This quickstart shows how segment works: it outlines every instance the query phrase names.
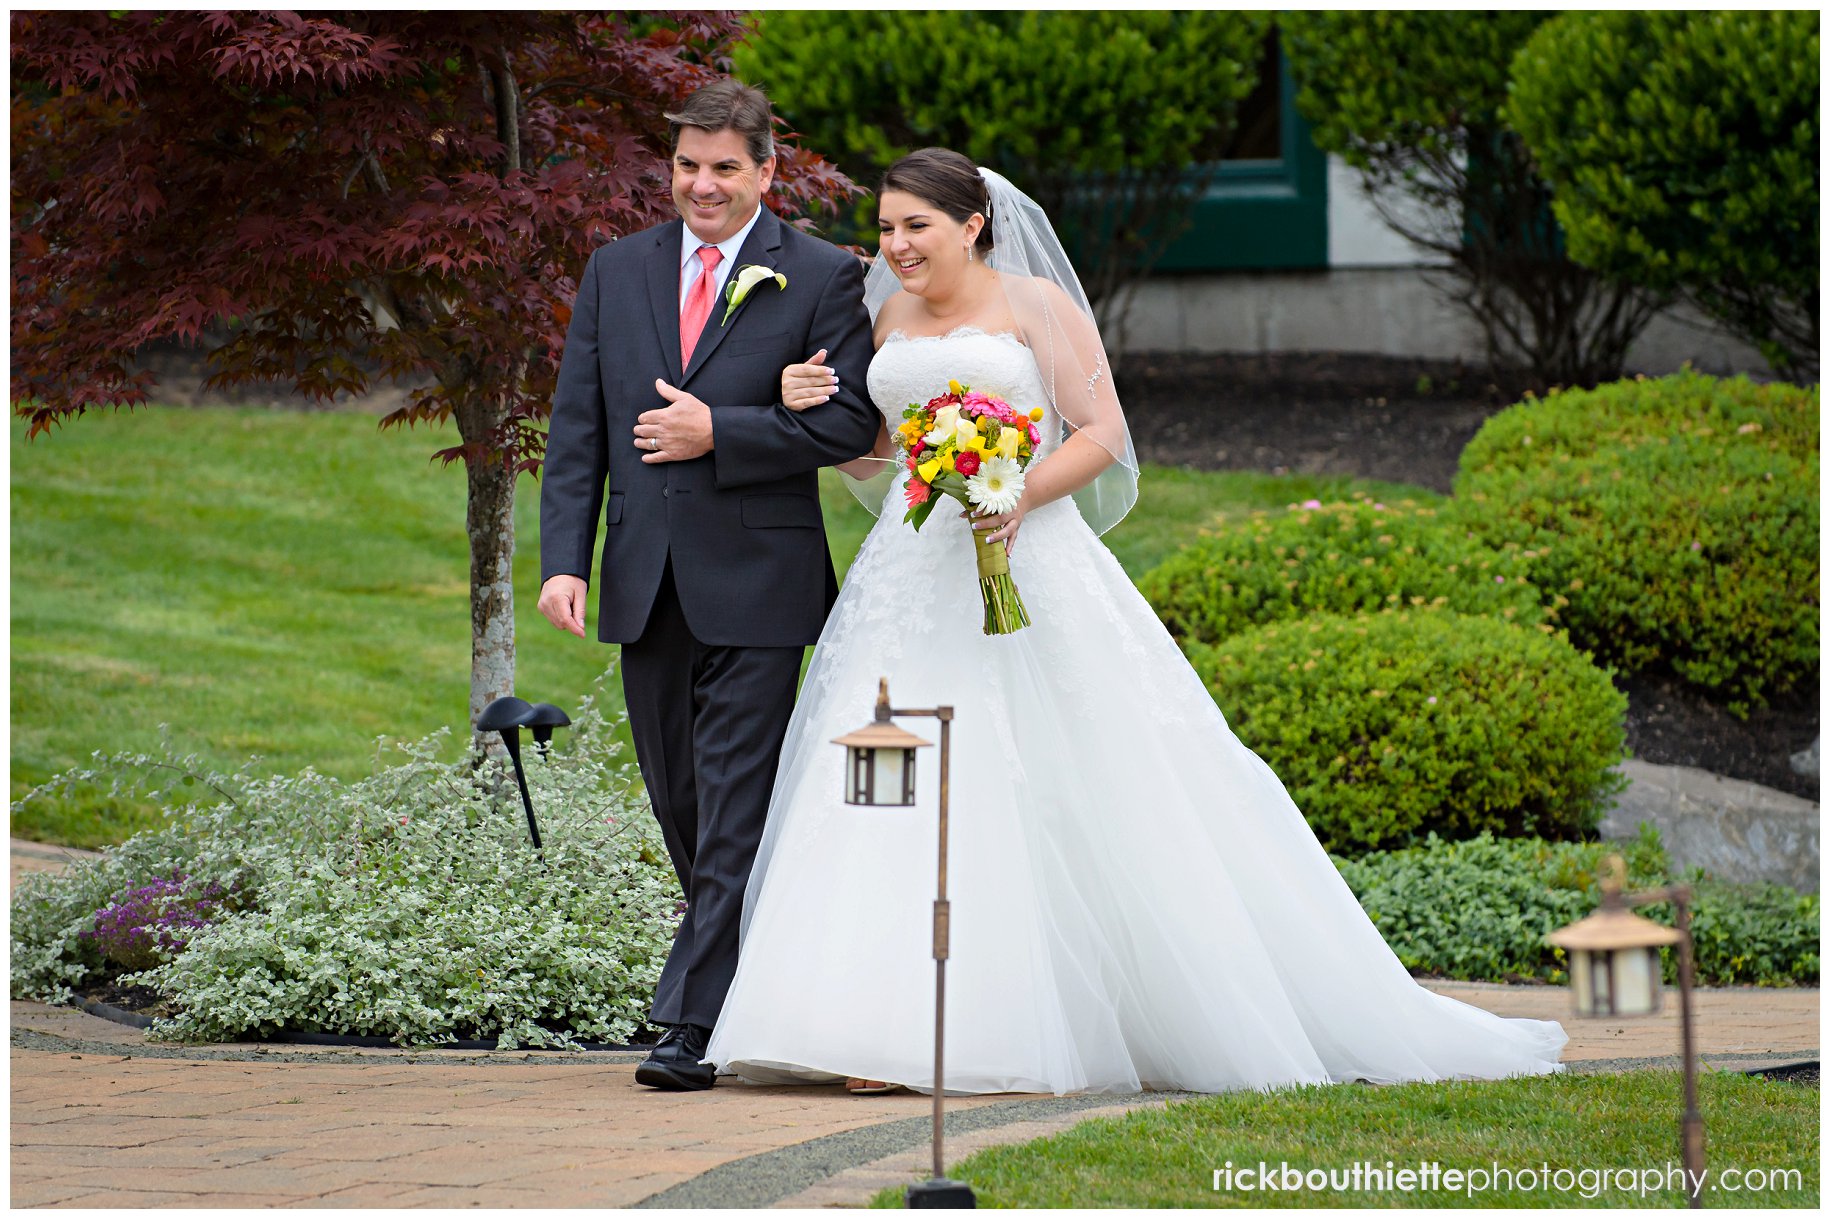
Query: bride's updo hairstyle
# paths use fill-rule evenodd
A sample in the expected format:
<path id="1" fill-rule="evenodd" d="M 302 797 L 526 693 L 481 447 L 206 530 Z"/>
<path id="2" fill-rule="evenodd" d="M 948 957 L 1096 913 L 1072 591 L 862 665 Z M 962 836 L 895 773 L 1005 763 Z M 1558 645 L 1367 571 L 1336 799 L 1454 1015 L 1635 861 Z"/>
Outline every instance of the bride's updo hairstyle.
<path id="1" fill-rule="evenodd" d="M 935 206 L 952 219 L 963 224 L 976 213 L 986 218 L 973 246 L 982 258 L 993 250 L 991 215 L 992 211 L 986 184 L 972 161 L 961 154 L 946 148 L 930 147 L 907 154 L 891 165 L 881 181 L 879 193 L 891 190 L 907 193 Z"/>
<path id="2" fill-rule="evenodd" d="M 942 148 L 925 148 L 897 160 L 886 172 L 879 189 L 907 194 L 961 225 L 977 211 L 986 219 L 972 247 L 989 255 L 982 265 L 991 272 L 1015 328 L 1004 325 L 1027 351 L 1055 420 L 1044 415 L 1044 428 L 1060 428 L 1062 443 L 1092 441 L 1111 457 L 1091 482 L 1073 493 L 1082 518 L 1098 534 L 1120 521 L 1136 499 L 1138 463 L 1095 317 L 1074 267 L 1042 207 L 994 169 L 977 167 L 962 154 Z M 882 324 L 883 311 L 903 288 L 890 260 L 879 257 L 865 276 L 864 303 L 874 324 Z M 879 512 L 895 476 L 887 469 L 876 482 L 850 483 L 866 507 Z M 978 301 L 995 311 L 996 299 Z M 1021 375 L 1018 360 L 1011 375 Z M 886 340 L 880 356 L 891 351 Z"/>

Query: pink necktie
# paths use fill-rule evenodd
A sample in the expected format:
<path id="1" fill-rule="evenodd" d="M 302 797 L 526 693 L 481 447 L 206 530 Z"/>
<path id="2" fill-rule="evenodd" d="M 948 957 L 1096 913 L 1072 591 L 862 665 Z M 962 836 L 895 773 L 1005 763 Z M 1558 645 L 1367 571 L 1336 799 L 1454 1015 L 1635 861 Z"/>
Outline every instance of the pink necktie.
<path id="1" fill-rule="evenodd" d="M 701 273 L 690 290 L 681 312 L 680 329 L 682 368 L 690 364 L 695 347 L 709 317 L 712 308 L 715 281 L 714 270 L 723 257 L 717 246 L 704 245 L 697 252 L 703 264 Z"/>

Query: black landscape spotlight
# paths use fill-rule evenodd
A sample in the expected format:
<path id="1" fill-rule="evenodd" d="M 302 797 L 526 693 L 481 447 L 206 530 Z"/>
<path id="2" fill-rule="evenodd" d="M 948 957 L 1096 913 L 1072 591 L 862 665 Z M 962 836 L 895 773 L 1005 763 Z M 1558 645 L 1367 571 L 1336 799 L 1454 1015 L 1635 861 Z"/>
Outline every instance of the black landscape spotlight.
<path id="1" fill-rule="evenodd" d="M 570 726 L 569 716 L 558 706 L 547 702 L 532 705 L 528 718 L 524 721 L 532 730 L 533 737 L 543 756 L 549 751 L 551 738 L 556 727 Z"/>
<path id="2" fill-rule="evenodd" d="M 542 844 L 525 777 L 520 751 L 520 732 L 524 726 L 533 728 L 536 743 L 544 753 L 555 727 L 569 725 L 569 717 L 559 708 L 551 704 L 534 705 L 512 695 L 495 699 L 485 706 L 476 722 L 477 731 L 498 731 L 511 758 L 533 845 L 538 851 Z"/>

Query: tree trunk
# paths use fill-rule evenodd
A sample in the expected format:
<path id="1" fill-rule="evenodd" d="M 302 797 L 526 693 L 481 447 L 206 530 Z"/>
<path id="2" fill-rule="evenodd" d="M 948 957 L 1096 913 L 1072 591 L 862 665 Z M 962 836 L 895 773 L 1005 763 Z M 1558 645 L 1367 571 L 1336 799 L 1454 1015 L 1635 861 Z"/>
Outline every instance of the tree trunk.
<path id="1" fill-rule="evenodd" d="M 484 392 L 467 395 L 454 411 L 461 437 L 472 451 L 466 455 L 467 493 L 467 528 L 470 555 L 471 661 L 470 723 L 473 727 L 484 706 L 494 699 L 515 692 L 515 634 L 513 581 L 515 472 L 493 440 L 508 416 L 507 393 L 499 396 Z M 497 131 L 504 144 L 503 177 L 520 170 L 519 92 L 505 53 L 498 64 L 488 70 L 496 113 Z M 476 740 L 481 750 L 501 751 L 501 740 L 491 733 L 490 740 Z M 509 379 L 511 385 L 520 383 L 519 365 Z"/>
<path id="2" fill-rule="evenodd" d="M 515 678 L 515 641 L 512 563 L 514 552 L 514 475 L 499 453 L 467 461 L 467 528 L 470 556 L 471 660 L 470 722 L 474 724 L 483 707 L 493 699 L 513 693 Z"/>
<path id="3" fill-rule="evenodd" d="M 515 636 L 512 564 L 514 553 L 514 469 L 502 453 L 498 433 L 508 410 L 503 396 L 475 383 L 473 369 L 456 370 L 448 384 L 461 385 L 452 412 L 464 445 L 467 488 L 466 521 L 470 560 L 471 670 L 469 722 L 473 726 L 483 707 L 492 700 L 515 692 Z M 477 739 L 479 749 L 501 748 L 492 733 L 489 740 Z"/>

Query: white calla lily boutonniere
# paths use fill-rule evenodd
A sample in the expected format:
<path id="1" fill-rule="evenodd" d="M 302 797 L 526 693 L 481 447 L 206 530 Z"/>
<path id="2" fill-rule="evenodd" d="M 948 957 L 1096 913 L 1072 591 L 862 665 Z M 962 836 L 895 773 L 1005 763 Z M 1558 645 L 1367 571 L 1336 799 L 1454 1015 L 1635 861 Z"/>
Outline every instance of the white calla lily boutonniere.
<path id="1" fill-rule="evenodd" d="M 732 316 L 748 299 L 756 287 L 764 281 L 773 279 L 780 290 L 785 290 L 788 282 L 785 275 L 765 266 L 750 264 L 738 268 L 726 288 L 727 309 L 721 321 L 721 326 L 727 324 Z"/>

